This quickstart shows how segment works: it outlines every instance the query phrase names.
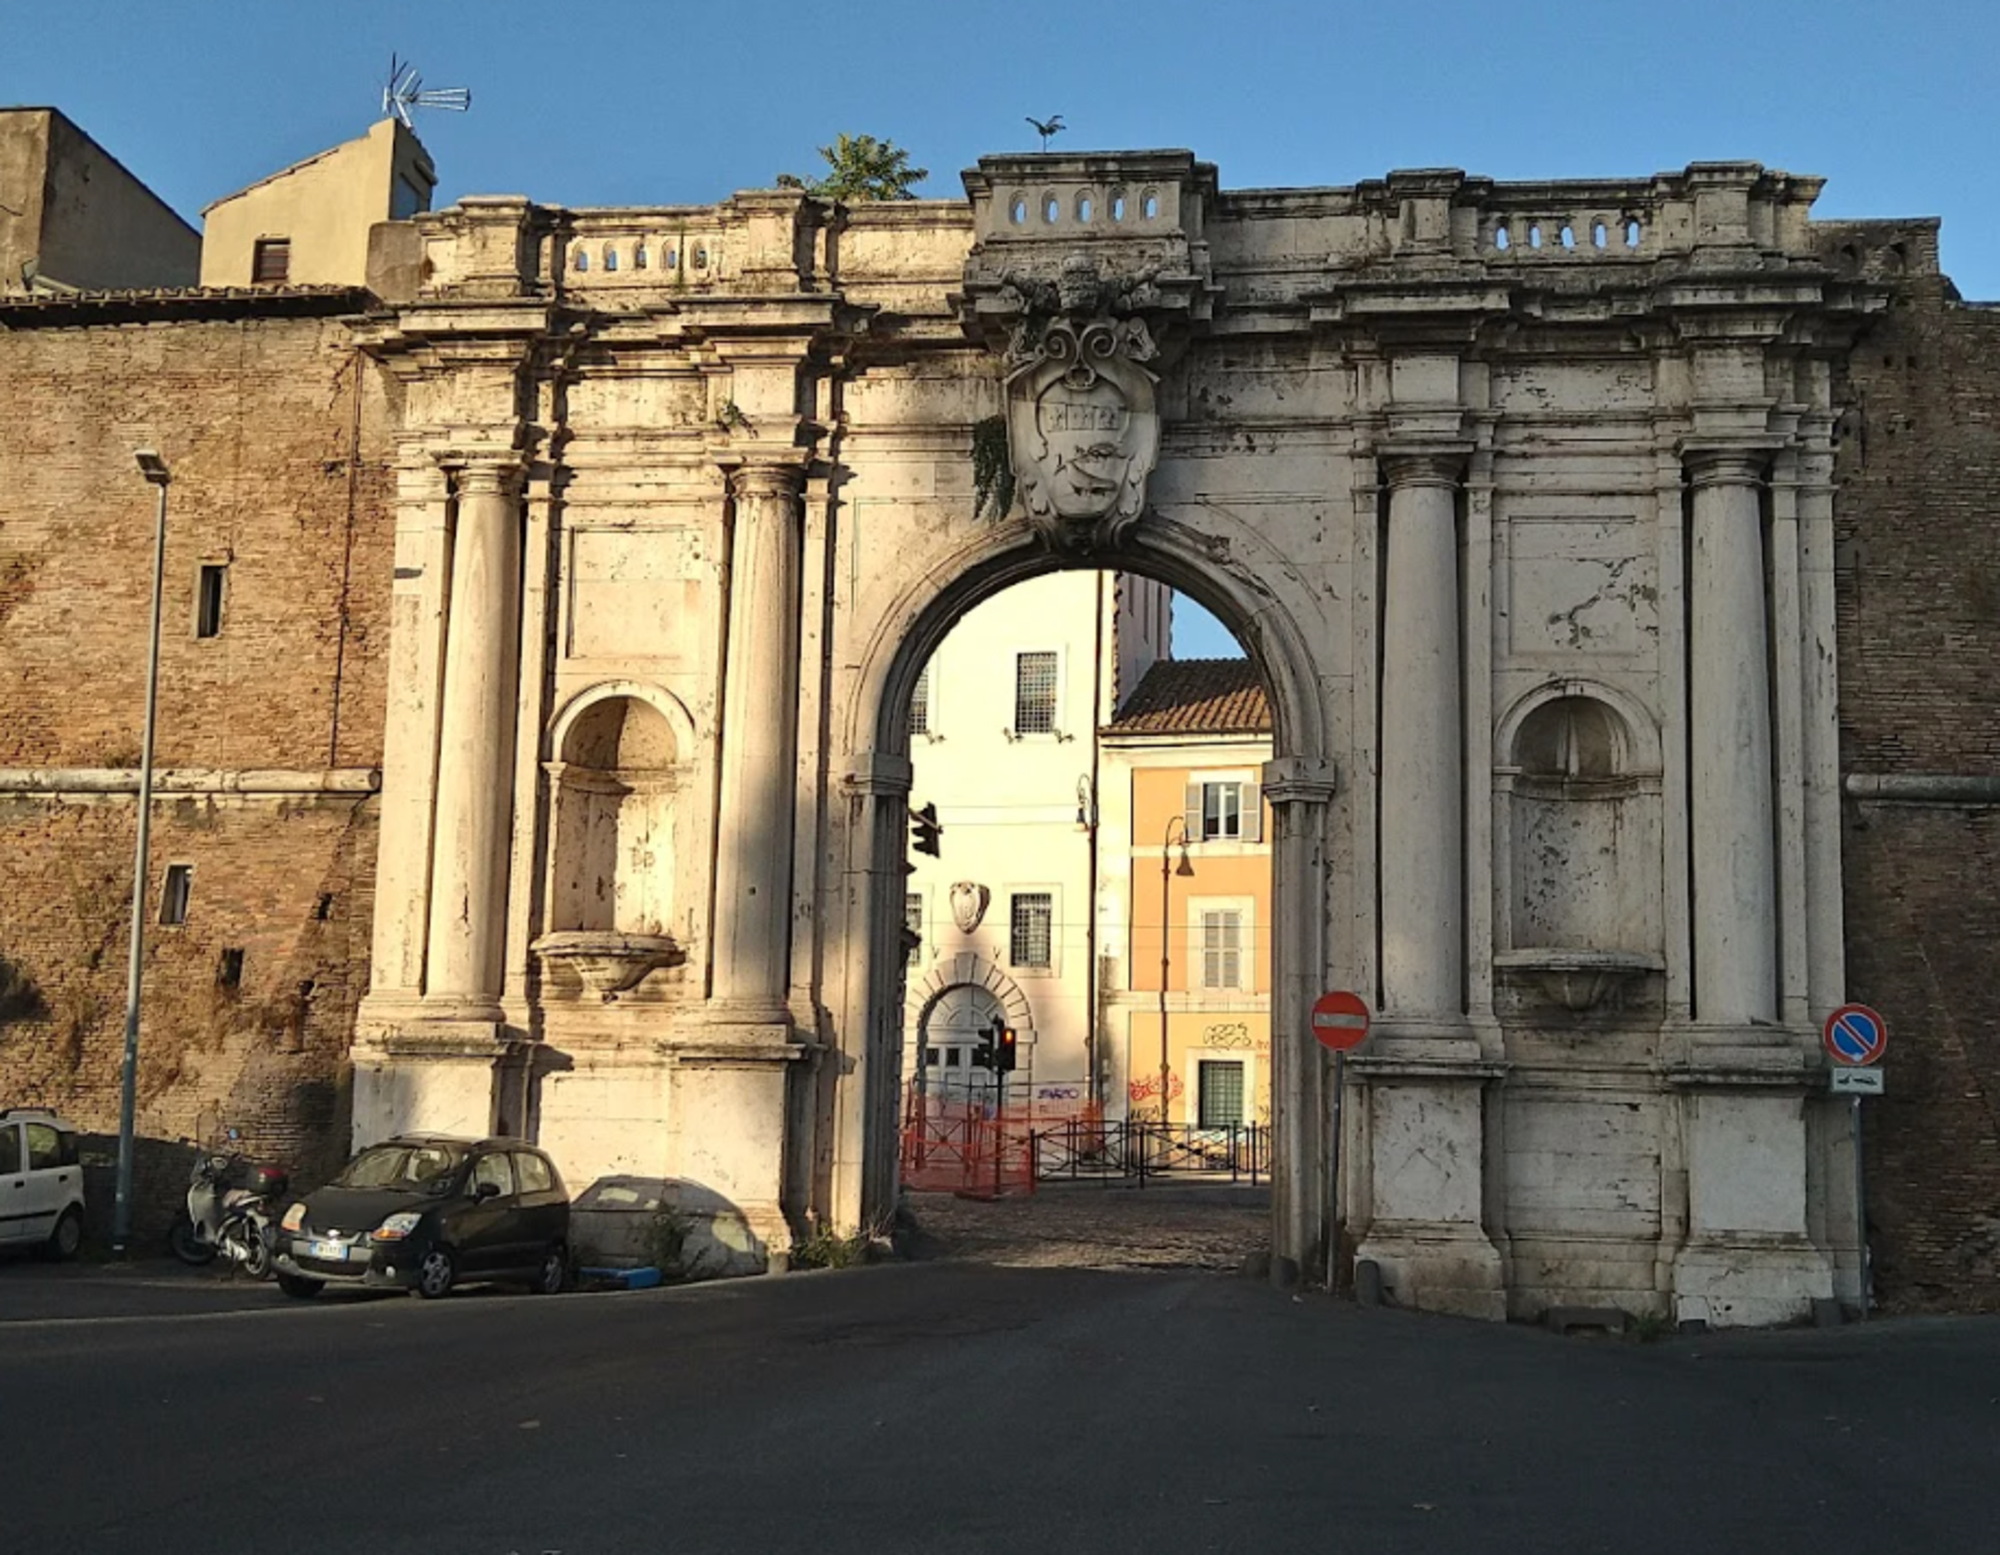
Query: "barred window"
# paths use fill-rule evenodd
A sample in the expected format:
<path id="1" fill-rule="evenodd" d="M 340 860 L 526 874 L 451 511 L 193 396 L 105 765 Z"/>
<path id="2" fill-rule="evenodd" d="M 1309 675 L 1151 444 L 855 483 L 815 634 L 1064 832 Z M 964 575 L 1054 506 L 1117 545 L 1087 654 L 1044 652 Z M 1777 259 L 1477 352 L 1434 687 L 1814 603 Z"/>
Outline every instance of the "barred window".
<path id="1" fill-rule="evenodd" d="M 1200 915 L 1202 964 L 1201 985 L 1209 989 L 1236 989 L 1241 987 L 1242 912 L 1232 909 L 1203 909 Z"/>
<path id="2" fill-rule="evenodd" d="M 929 668 L 927 664 L 921 672 L 911 699 L 909 713 L 908 732 L 913 735 L 928 735 L 930 731 L 930 677 Z"/>
<path id="3" fill-rule="evenodd" d="M 1244 1122 L 1245 1083 L 1244 1064 L 1240 1061 L 1220 1061 L 1202 1060 L 1198 1067 L 1198 1126 L 1204 1128 L 1224 1128 L 1240 1125 Z"/>
<path id="4" fill-rule="evenodd" d="M 1010 962 L 1015 967 L 1046 968 L 1052 966 L 1053 896 L 1048 893 L 1024 893 L 1011 896 Z"/>
<path id="5" fill-rule="evenodd" d="M 1051 733 L 1056 727 L 1057 678 L 1058 656 L 1055 652 L 1028 652 L 1017 654 L 1016 701 L 1014 728 L 1016 734 Z"/>

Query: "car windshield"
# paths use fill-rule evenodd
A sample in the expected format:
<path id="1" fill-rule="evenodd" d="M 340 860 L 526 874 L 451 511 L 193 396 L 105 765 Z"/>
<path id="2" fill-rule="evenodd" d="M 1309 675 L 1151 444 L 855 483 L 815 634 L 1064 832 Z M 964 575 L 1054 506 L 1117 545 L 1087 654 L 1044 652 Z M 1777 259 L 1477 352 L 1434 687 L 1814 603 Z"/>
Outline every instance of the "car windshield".
<path id="1" fill-rule="evenodd" d="M 433 1143 L 429 1144 L 383 1144 L 366 1149 L 352 1160 L 334 1180 L 334 1186 L 361 1189 L 408 1189 L 435 1193 L 445 1191 L 463 1159 L 463 1152 L 455 1146 Z"/>

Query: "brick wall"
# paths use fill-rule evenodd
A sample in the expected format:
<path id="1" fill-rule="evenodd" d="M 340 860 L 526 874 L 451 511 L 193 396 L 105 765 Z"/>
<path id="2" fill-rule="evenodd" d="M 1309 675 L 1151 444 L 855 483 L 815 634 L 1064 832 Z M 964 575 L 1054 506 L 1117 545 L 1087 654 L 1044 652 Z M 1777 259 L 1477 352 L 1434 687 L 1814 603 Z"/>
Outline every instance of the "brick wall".
<path id="1" fill-rule="evenodd" d="M 154 498 L 131 459 L 134 446 L 155 446 L 171 467 L 156 765 L 180 771 L 371 769 L 379 764 L 393 536 L 384 448 L 391 386 L 354 350 L 338 317 L 247 312 L 239 302 L 224 316 L 167 318 L 168 306 L 11 315 L 0 329 L 0 768 L 126 769 L 137 764 L 143 711 Z M 253 1151 L 289 1159 L 304 1178 L 322 1175 L 345 1154 L 348 1039 L 367 968 L 377 803 L 368 792 L 249 798 L 197 777 L 202 792 L 168 794 L 155 802 L 139 1084 L 140 1232 L 158 1232 L 183 1186 L 187 1155 L 170 1142 L 236 1125 Z M 135 807 L 131 796 L 23 793 L 17 783 L 0 804 L 0 1101 L 47 1102 L 107 1137 L 117 1126 Z M 203 562 L 228 567 L 222 631 L 208 640 L 194 634 L 195 582 Z M 194 867 L 186 923 L 158 925 L 161 879 L 175 863 Z M 219 981 L 224 950 L 242 951 L 240 987 Z M 96 1194 L 93 1220 L 109 1212 L 109 1191 Z"/>
<path id="2" fill-rule="evenodd" d="M 1891 286 L 1894 303 L 1859 342 L 1845 370 L 1836 524 L 1843 770 L 1863 774 L 2000 775 L 2000 312 L 1964 306 L 1936 268 L 1935 225 L 1855 222 L 1828 229 L 1826 250 L 1837 266 Z M 1887 1096 L 1867 1104 L 1868 1194 L 1878 1292 L 1888 1307 L 2000 1308 L 2000 810 L 1846 799 L 1843 831 L 1848 995 L 1881 1008 L 1891 1025 Z"/>

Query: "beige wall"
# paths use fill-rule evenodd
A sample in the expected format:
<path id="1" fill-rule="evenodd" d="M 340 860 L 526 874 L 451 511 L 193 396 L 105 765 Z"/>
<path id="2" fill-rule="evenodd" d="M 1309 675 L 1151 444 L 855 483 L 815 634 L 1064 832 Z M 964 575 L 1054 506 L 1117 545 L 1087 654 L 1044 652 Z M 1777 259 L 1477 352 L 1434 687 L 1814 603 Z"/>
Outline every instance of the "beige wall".
<path id="1" fill-rule="evenodd" d="M 27 108 L 0 111 L 0 290 L 21 288 L 24 262 L 32 260 L 39 275 L 68 286 L 94 290 L 193 285 L 198 275 L 200 239 L 194 230 L 116 160 L 55 109 Z"/>
<path id="2" fill-rule="evenodd" d="M 288 285 L 363 285 L 366 280 L 369 233 L 372 225 L 392 218 L 398 179 L 407 180 L 420 195 L 419 208 L 428 210 L 436 173 L 417 137 L 394 119 L 384 119 L 364 135 L 275 174 L 205 208 L 199 279 L 205 287 L 250 286 L 255 248 L 259 240 L 282 238 L 290 243 Z"/>

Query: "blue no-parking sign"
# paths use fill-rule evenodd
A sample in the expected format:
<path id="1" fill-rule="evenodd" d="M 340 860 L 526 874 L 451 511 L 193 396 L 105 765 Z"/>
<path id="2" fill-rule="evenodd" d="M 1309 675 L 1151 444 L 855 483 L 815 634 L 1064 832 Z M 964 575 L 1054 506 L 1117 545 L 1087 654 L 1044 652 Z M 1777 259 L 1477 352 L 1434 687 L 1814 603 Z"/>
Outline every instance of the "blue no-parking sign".
<path id="1" fill-rule="evenodd" d="M 1823 1040 L 1826 1051 L 1836 1063 L 1854 1066 L 1866 1066 L 1878 1063 L 1886 1051 L 1887 1025 L 1883 1015 L 1863 1004 L 1847 1004 L 1835 1010 L 1828 1016 L 1823 1029 Z"/>

